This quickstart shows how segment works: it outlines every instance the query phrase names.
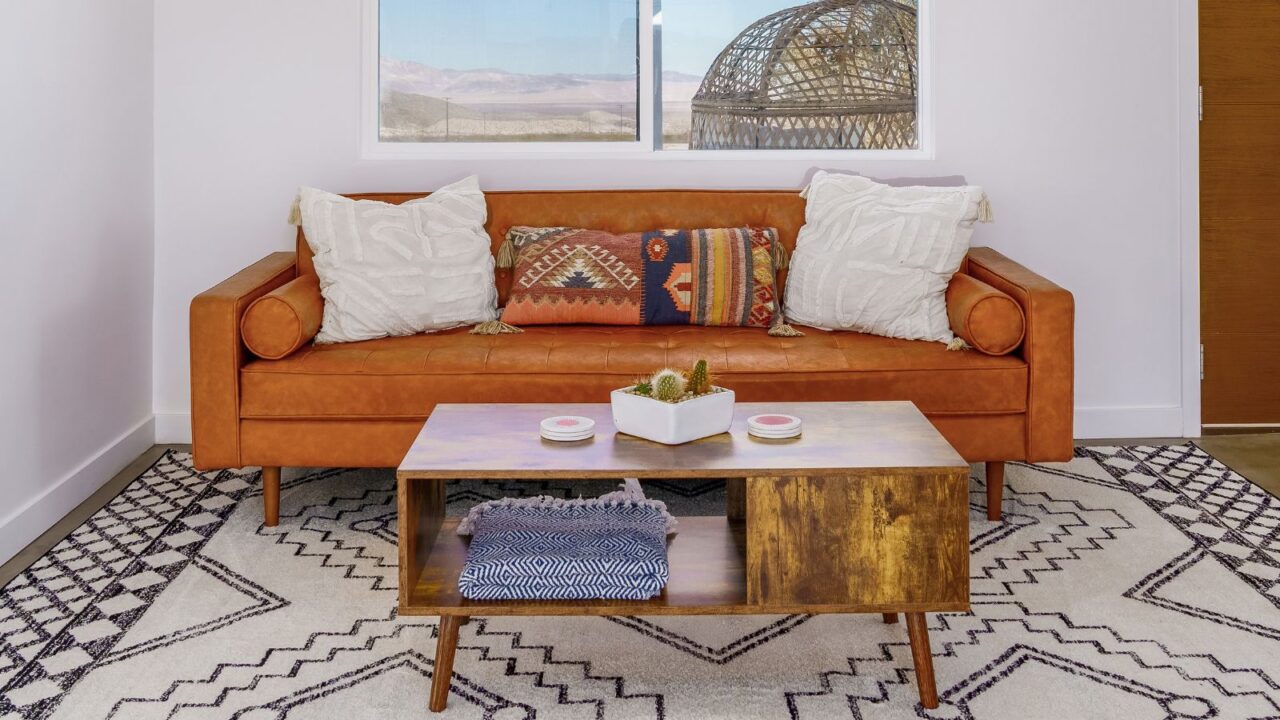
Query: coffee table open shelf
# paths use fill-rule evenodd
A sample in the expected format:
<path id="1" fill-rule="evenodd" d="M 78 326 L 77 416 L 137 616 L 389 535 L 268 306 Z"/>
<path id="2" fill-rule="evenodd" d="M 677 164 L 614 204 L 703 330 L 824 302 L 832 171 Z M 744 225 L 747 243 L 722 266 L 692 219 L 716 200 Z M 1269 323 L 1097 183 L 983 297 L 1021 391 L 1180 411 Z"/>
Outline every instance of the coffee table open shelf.
<path id="1" fill-rule="evenodd" d="M 937 699 L 924 612 L 968 611 L 968 466 L 910 403 L 796 403 L 763 405 L 739 404 L 731 433 L 673 448 L 614 433 L 608 405 L 438 405 L 399 470 L 400 615 L 440 616 L 441 622 L 429 708 L 442 711 L 448 696 L 459 627 L 469 616 L 538 615 L 707 615 L 817 613 L 879 613 L 892 623 L 905 612 L 923 706 L 936 707 Z M 679 533 L 668 542 L 671 577 L 661 596 L 647 601 L 471 601 L 460 596 L 457 581 L 466 557 L 467 539 L 456 534 L 457 520 L 445 519 L 445 483 L 450 479 L 548 480 L 628 477 L 644 479 L 726 478 L 729 495 L 725 517 L 679 517 Z M 805 436 L 784 442 L 748 438 L 744 419 L 763 412 L 782 412 L 805 418 Z M 557 415 L 587 415 L 598 422 L 594 440 L 559 445 L 538 437 L 538 421 Z"/>

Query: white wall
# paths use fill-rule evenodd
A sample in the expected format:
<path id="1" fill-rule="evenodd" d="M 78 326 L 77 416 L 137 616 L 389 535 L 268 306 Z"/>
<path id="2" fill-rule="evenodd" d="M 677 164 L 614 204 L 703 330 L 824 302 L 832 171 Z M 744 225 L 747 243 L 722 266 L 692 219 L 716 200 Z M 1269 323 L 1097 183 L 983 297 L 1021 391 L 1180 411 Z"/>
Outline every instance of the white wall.
<path id="1" fill-rule="evenodd" d="M 0 4 L 0 265 L 5 347 L 0 354 L 0 562 L 9 558 L 152 444 L 153 110 L 152 4 L 150 0 L 42 0 Z"/>
<path id="2" fill-rule="evenodd" d="M 1179 87 L 1180 4 L 1166 0 L 940 0 L 934 3 L 933 38 L 936 159 L 865 163 L 852 154 L 826 164 L 880 177 L 962 175 L 989 188 L 998 223 L 982 227 L 975 241 L 993 246 L 1075 291 L 1078 305 L 1077 436 L 1177 435 L 1183 431 L 1180 224 L 1180 149 L 1187 141 L 1179 119 Z M 363 162 L 358 147 L 362 16 L 357 0 L 166 0 L 156 8 L 157 231 L 155 304 L 156 404 L 161 441 L 188 437 L 187 307 L 190 297 L 271 251 L 292 248 L 293 232 L 282 222 L 297 185 L 310 184 L 340 192 L 430 189 L 476 171 L 488 189 L 611 187 L 798 187 L 813 163 L 792 159 L 710 162 L 693 159 L 572 160 L 510 159 Z"/>

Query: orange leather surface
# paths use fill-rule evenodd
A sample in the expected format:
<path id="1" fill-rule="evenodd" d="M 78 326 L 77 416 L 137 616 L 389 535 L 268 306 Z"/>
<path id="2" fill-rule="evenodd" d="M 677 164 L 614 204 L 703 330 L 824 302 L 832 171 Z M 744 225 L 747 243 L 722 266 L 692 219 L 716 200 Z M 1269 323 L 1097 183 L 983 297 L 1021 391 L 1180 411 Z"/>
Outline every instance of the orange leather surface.
<path id="1" fill-rule="evenodd" d="M 1027 460 L 1031 462 L 1070 460 L 1073 452 L 1074 378 L 1074 300 L 1071 293 L 990 248 L 973 248 L 967 258 L 966 273 L 1013 297 L 1023 309 L 1026 320 L 1026 334 L 1020 354 L 1026 359 L 1030 370 L 1030 383 L 1027 404 Z"/>
<path id="2" fill-rule="evenodd" d="M 805 338 L 772 338 L 762 329 L 667 326 L 649 327 L 532 326 L 519 335 L 477 336 L 463 330 L 338 345 L 313 345 L 279 361 L 253 360 L 242 370 L 242 417 L 348 418 L 371 417 L 424 417 L 435 403 L 500 402 L 604 402 L 609 392 L 660 366 L 688 367 L 705 358 L 721 384 L 734 390 L 742 401 L 797 400 L 912 400 L 926 413 L 1024 413 L 1028 371 L 1020 356 L 993 357 L 973 352 L 950 352 L 940 343 L 898 340 L 855 333 L 805 329 Z"/>
<path id="3" fill-rule="evenodd" d="M 239 438 L 240 393 L 239 373 L 247 354 L 240 335 L 240 321 L 249 305 L 260 297 L 292 280 L 296 274 L 296 253 L 281 252 L 272 254 L 193 299 L 190 308 L 191 395 L 194 464 L 201 469 L 242 467 Z"/>
<path id="4" fill-rule="evenodd" d="M 310 253 L 299 230 L 299 253 L 276 253 L 193 300 L 191 311 L 193 429 L 196 464 L 203 469 L 252 465 L 395 467 L 435 403 L 536 400 L 607 400 L 605 392 L 663 364 L 686 365 L 705 356 L 742 399 L 914 399 L 951 443 L 971 462 L 994 460 L 1066 461 L 1072 454 L 1074 305 L 1070 293 L 989 248 L 973 248 L 961 272 L 1012 298 L 1025 315 L 1025 338 L 1017 349 L 1005 356 L 946 351 L 941 345 L 810 330 L 805 338 L 772 338 L 754 329 L 529 327 L 524 335 L 470 336 L 465 330 L 339 346 L 305 347 L 277 361 L 249 357 L 240 335 L 241 320 L 250 303 L 296 277 L 315 275 Z M 622 232 L 677 227 L 777 227 L 782 244 L 791 251 L 804 220 L 804 202 L 795 191 L 618 191 L 540 192 L 488 193 L 489 230 L 496 251 L 511 225 L 564 225 Z M 966 316 L 969 343 L 982 346 L 991 321 L 976 311 Z M 351 196 L 399 203 L 425 193 Z M 953 291 L 967 299 L 975 285 L 959 278 Z M 497 278 L 504 299 L 511 278 L 505 270 Z M 987 298 L 971 306 L 986 309 Z"/>
<path id="5" fill-rule="evenodd" d="M 394 467 L 399 464 L 420 430 L 425 417 L 392 420 L 291 420 L 247 419 L 240 423 L 244 460 L 247 465 L 294 467 Z M 931 421 L 965 459 L 971 462 L 1024 458 L 1025 414 L 1006 415 L 928 416 Z M 851 437 L 849 442 L 857 442 L 858 438 Z"/>
<path id="6" fill-rule="evenodd" d="M 269 359 L 281 359 L 295 352 L 313 339 L 321 328 L 324 306 L 317 276 L 311 275 L 296 278 L 254 301 L 246 311 L 241 322 L 241 335 L 246 347 L 257 357 Z"/>
<path id="7" fill-rule="evenodd" d="M 1010 296 L 971 276 L 960 273 L 953 277 L 947 292 L 946 303 L 952 331 L 965 340 L 975 349 L 988 355 L 1005 355 L 1017 349 L 1025 335 L 1025 319 L 1022 309 Z"/>

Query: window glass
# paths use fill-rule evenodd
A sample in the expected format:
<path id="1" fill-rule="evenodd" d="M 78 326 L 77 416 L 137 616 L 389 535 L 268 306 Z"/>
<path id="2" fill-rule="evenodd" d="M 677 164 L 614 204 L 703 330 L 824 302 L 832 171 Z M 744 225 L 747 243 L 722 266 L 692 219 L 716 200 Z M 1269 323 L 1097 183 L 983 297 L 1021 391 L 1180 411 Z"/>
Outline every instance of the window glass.
<path id="1" fill-rule="evenodd" d="M 386 142 L 636 142 L 639 138 L 638 109 L 638 0 L 381 0 L 379 7 L 379 48 L 380 140 Z"/>

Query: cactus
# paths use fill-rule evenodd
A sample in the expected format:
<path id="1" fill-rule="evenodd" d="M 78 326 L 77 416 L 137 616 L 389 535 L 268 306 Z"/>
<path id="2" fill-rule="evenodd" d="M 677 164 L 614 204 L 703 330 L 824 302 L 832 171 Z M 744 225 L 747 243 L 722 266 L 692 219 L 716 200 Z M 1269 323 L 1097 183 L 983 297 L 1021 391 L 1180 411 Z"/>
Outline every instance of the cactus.
<path id="1" fill-rule="evenodd" d="M 687 388 L 693 395 L 697 396 L 709 393 L 711 389 L 710 379 L 707 360 L 698 360 L 688 377 Z"/>
<path id="2" fill-rule="evenodd" d="M 661 401 L 672 403 L 679 401 L 686 391 L 686 382 L 682 375 L 674 370 L 664 369 L 655 374 L 651 381 L 654 398 Z"/>
<path id="3" fill-rule="evenodd" d="M 647 380 L 637 381 L 632 390 L 633 394 L 649 397 L 653 396 L 653 385 Z"/>

